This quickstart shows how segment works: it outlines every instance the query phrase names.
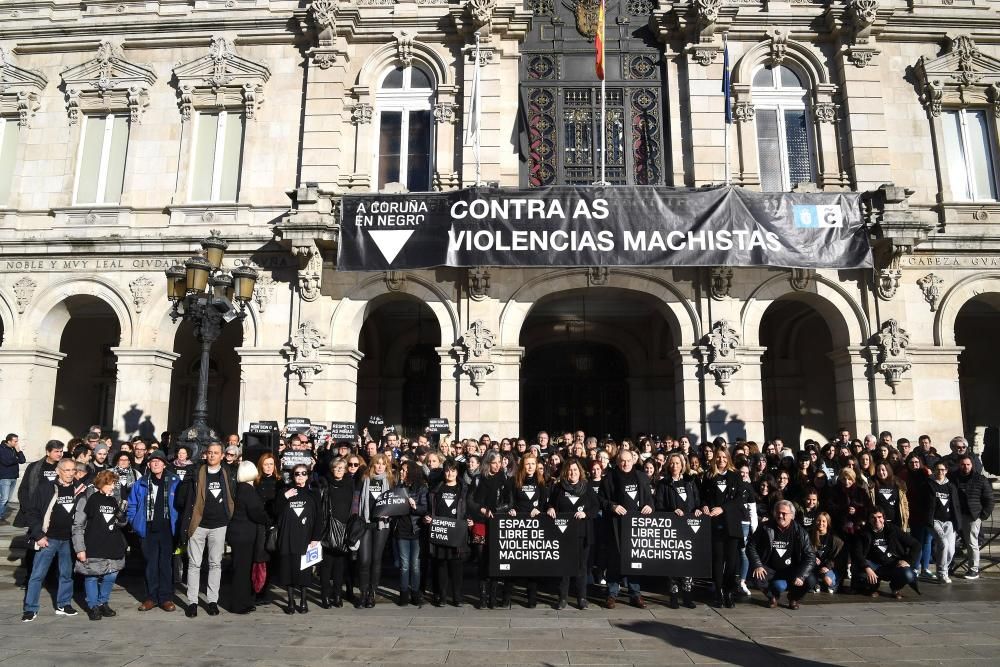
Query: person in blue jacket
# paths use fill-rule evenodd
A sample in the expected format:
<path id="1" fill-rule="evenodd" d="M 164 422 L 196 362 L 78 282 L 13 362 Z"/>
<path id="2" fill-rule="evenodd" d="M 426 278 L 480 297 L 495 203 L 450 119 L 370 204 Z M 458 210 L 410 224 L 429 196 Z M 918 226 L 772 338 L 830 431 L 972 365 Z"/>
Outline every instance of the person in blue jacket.
<path id="1" fill-rule="evenodd" d="M 154 450 L 147 458 L 147 469 L 145 474 L 135 482 L 129 495 L 127 515 L 128 523 L 140 538 L 145 564 L 146 599 L 139 607 L 139 611 L 148 611 L 158 606 L 164 611 L 171 612 L 177 609 L 172 599 L 174 593 L 172 559 L 174 548 L 174 539 L 178 524 L 178 513 L 175 506 L 175 494 L 180 481 L 175 473 L 167 470 L 166 456 L 159 450 Z"/>

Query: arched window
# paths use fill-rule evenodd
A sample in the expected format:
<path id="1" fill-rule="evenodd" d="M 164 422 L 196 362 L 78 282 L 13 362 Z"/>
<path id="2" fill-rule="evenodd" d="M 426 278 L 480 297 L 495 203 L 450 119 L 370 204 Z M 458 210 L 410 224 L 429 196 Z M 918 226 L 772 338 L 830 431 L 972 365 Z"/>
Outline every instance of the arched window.
<path id="1" fill-rule="evenodd" d="M 430 191 L 432 133 L 433 129 L 432 102 L 434 87 L 432 76 L 419 66 L 395 67 L 383 76 L 377 92 L 377 116 L 375 126 L 378 132 L 373 150 L 376 178 L 375 189 L 383 189 L 387 183 L 398 182 L 411 191 Z"/>
<path id="2" fill-rule="evenodd" d="M 799 75 L 791 68 L 780 66 L 764 66 L 754 72 L 752 83 L 752 93 L 755 112 L 761 186 L 764 192 L 790 191 L 796 184 L 803 182 L 816 182 L 814 152 L 807 119 L 808 103 L 808 93 Z"/>

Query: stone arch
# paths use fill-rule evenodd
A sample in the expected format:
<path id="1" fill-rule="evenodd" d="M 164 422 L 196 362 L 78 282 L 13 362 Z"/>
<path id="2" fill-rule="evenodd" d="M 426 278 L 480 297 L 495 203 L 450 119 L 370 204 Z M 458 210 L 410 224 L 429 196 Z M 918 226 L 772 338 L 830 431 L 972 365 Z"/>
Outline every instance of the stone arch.
<path id="1" fill-rule="evenodd" d="M 783 298 L 801 301 L 815 308 L 824 318 L 831 332 L 834 349 L 840 349 L 850 346 L 866 344 L 871 332 L 868 320 L 860 304 L 853 300 L 841 286 L 818 274 L 811 280 L 808 289 L 800 291 L 793 289 L 786 273 L 774 276 L 760 284 L 749 296 L 741 311 L 741 328 L 742 344 L 755 348 L 760 345 L 760 327 L 765 311 L 776 299 Z"/>
<path id="2" fill-rule="evenodd" d="M 400 65 L 398 46 L 393 42 L 378 49 L 369 56 L 362 65 L 359 71 L 357 81 L 359 86 L 366 87 L 371 91 L 376 91 L 381 76 L 387 67 Z M 438 87 L 455 85 L 454 73 L 442 54 L 431 46 L 414 38 L 411 43 L 412 55 L 413 60 L 429 69 Z"/>
<path id="3" fill-rule="evenodd" d="M 979 274 L 965 277 L 957 282 L 942 298 L 934 319 L 933 332 L 934 344 L 938 346 L 955 346 L 955 324 L 959 313 L 964 305 L 973 298 L 988 293 L 995 293 L 1000 294 L 1000 274 L 993 273 L 984 275 Z"/>
<path id="4" fill-rule="evenodd" d="M 817 53 L 806 44 L 789 39 L 785 43 L 785 55 L 780 63 L 776 63 L 771 56 L 771 40 L 764 40 L 750 47 L 742 56 L 734 69 L 732 83 L 751 86 L 753 69 L 760 64 L 779 64 L 790 67 L 806 77 L 805 86 L 810 89 L 814 89 L 818 84 L 829 84 L 829 78 L 826 66 Z"/>
<path id="5" fill-rule="evenodd" d="M 396 291 L 391 291 L 386 287 L 383 274 L 375 274 L 359 283 L 352 291 L 340 300 L 333 314 L 327 339 L 331 347 L 357 349 L 362 326 L 367 318 L 381 303 L 387 297 L 397 294 L 412 296 L 426 304 L 434 314 L 441 332 L 441 344 L 445 346 L 450 345 L 457 340 L 459 333 L 459 320 L 458 315 L 448 297 L 433 283 L 411 273 L 406 273 L 401 287 Z"/>
<path id="6" fill-rule="evenodd" d="M 596 291 L 608 287 L 647 294 L 657 299 L 663 314 L 671 329 L 676 345 L 695 345 L 702 336 L 702 326 L 693 305 L 672 284 L 636 270 L 610 269 L 606 285 L 590 287 Z M 588 270 L 566 269 L 545 273 L 526 282 L 514 292 L 504 305 L 500 317 L 499 346 L 518 346 L 522 327 L 535 303 L 544 297 L 568 290 L 589 288 Z"/>
<path id="7" fill-rule="evenodd" d="M 118 321 L 120 334 L 120 347 L 131 347 L 134 343 L 134 320 L 128 301 L 115 283 L 100 276 L 74 277 L 59 278 L 44 289 L 35 302 L 20 334 L 21 345 L 31 345 L 58 350 L 60 345 L 60 338 L 70 315 L 62 302 L 71 297 L 81 295 L 92 296 L 106 303 L 116 315 Z M 34 335 L 36 340 L 28 340 L 24 337 Z"/>
<path id="8" fill-rule="evenodd" d="M 4 291 L 0 289 L 0 348 L 7 342 L 12 341 L 15 334 L 14 321 L 14 311 L 8 298 Z"/>

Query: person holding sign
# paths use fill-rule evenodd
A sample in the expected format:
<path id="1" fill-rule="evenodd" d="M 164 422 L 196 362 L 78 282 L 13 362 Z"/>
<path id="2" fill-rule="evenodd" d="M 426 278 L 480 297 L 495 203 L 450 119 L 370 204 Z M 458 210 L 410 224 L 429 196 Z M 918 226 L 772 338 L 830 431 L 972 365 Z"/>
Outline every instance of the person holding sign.
<path id="1" fill-rule="evenodd" d="M 395 486 L 395 480 L 388 454 L 374 454 L 370 459 L 368 468 L 361 484 L 359 503 L 360 507 L 359 515 L 365 526 L 358 553 L 359 586 L 361 590 L 361 597 L 356 607 L 373 608 L 375 605 L 375 595 L 380 581 L 382 556 L 390 534 L 390 521 L 388 517 L 379 518 L 374 514 L 375 504 L 381 495 Z"/>
<path id="2" fill-rule="evenodd" d="M 795 519 L 795 505 L 788 500 L 780 500 L 774 507 L 774 522 L 760 524 L 748 542 L 746 552 L 751 564 L 753 578 L 768 598 L 768 607 L 777 608 L 781 593 L 787 591 L 789 609 L 798 610 L 801 598 L 814 587 L 815 580 L 812 574 L 816 558 L 810 538 L 805 530 Z"/>
<path id="3" fill-rule="evenodd" d="M 583 469 L 583 464 L 579 458 L 572 458 L 564 464 L 561 477 L 553 486 L 547 502 L 547 511 L 550 517 L 555 518 L 557 513 L 572 513 L 575 520 L 584 522 L 585 528 L 578 531 L 577 548 L 579 555 L 579 565 L 574 575 L 576 583 L 578 609 L 587 609 L 587 574 L 590 549 L 595 537 L 592 519 L 596 517 L 600 509 L 599 498 L 589 484 Z M 559 599 L 555 609 L 561 610 L 566 608 L 571 574 L 567 573 L 560 578 Z"/>
<path id="4" fill-rule="evenodd" d="M 656 486 L 655 499 L 655 507 L 657 511 L 672 512 L 681 517 L 687 514 L 693 514 L 696 518 L 702 515 L 698 486 L 693 479 L 687 476 L 687 460 L 679 451 L 670 454 L 666 462 L 667 473 Z M 669 577 L 670 598 L 669 605 L 673 610 L 678 608 L 678 591 L 683 590 L 683 603 L 686 608 L 695 608 L 691 595 L 693 583 L 693 577 L 682 577 L 679 587 L 677 578 Z"/>
<path id="5" fill-rule="evenodd" d="M 735 605 L 733 597 L 739 585 L 740 565 L 739 551 L 742 545 L 742 524 L 745 514 L 743 482 L 733 465 L 727 446 L 723 443 L 716 448 L 704 477 L 701 490 L 702 512 L 712 518 L 713 581 L 715 586 L 716 606 L 731 608 Z"/>
<path id="6" fill-rule="evenodd" d="M 509 516 L 534 517 L 541 513 L 548 505 L 548 490 L 543 472 L 535 453 L 529 453 L 521 458 L 515 475 L 507 481 L 507 493 L 513 505 L 508 512 Z M 525 580 L 528 608 L 535 608 L 537 604 L 538 577 L 530 577 Z M 504 580 L 503 600 L 505 607 L 511 596 L 512 580 L 508 578 Z"/>
<path id="7" fill-rule="evenodd" d="M 316 547 L 323 533 L 324 524 L 320 500 L 315 492 L 308 488 L 310 474 L 309 467 L 303 464 L 296 464 L 291 471 L 292 485 L 276 498 L 276 510 L 278 521 L 278 546 L 277 551 L 279 566 L 277 579 L 279 584 L 286 588 L 288 604 L 285 610 L 285 614 L 307 613 L 306 589 L 312 584 L 311 568 L 301 569 L 301 557 L 311 548 Z M 294 603 L 297 592 L 299 603 Z"/>
<path id="8" fill-rule="evenodd" d="M 632 452 L 624 448 L 618 453 L 616 469 L 609 467 L 602 483 L 600 496 L 602 509 L 613 518 L 612 528 L 613 548 L 609 558 L 607 578 L 608 588 L 607 609 L 614 609 L 623 577 L 621 573 L 621 532 L 620 517 L 637 513 L 645 515 L 652 513 L 654 503 L 648 479 L 644 472 L 635 468 Z M 624 577 L 631 603 L 638 608 L 647 608 L 641 596 L 640 582 L 637 577 Z"/>
<path id="9" fill-rule="evenodd" d="M 427 515 L 428 491 L 424 478 L 423 468 L 416 462 L 407 460 L 401 465 L 401 474 L 398 486 L 403 488 L 407 497 L 409 514 L 399 517 L 395 523 L 395 534 L 400 560 L 400 593 L 398 602 L 399 606 L 405 606 L 409 603 L 422 608 L 420 550 L 421 524 L 423 517 Z"/>
<path id="10" fill-rule="evenodd" d="M 485 530 L 495 515 L 506 514 L 511 506 L 502 459 L 497 451 L 489 450 L 484 457 L 479 483 L 470 493 L 469 504 L 471 513 L 484 528 L 485 544 L 490 542 Z M 479 608 L 495 608 L 497 604 L 496 581 L 489 577 L 489 549 L 483 548 L 480 553 L 478 568 L 479 578 Z M 502 601 L 503 606 L 509 606 L 509 597 Z"/>
<path id="11" fill-rule="evenodd" d="M 430 492 L 428 505 L 430 514 L 423 519 L 426 524 L 432 524 L 435 518 L 441 517 L 454 520 L 460 525 L 465 524 L 467 528 L 471 528 L 474 522 L 466 516 L 468 488 L 465 483 L 460 481 L 458 464 L 449 458 L 443 465 L 443 481 Z M 448 546 L 431 537 L 429 551 L 436 567 L 438 588 L 434 595 L 434 604 L 439 607 L 443 606 L 447 592 L 450 588 L 452 604 L 456 607 L 462 607 L 463 564 L 468 554 L 467 539 L 460 540 L 459 546 Z"/>

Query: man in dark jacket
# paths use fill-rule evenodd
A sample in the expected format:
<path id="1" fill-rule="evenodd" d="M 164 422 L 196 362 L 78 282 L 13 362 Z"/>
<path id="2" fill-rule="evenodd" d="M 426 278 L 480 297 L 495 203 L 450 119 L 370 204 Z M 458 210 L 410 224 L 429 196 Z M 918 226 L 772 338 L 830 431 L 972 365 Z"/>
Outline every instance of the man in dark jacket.
<path id="1" fill-rule="evenodd" d="M 746 551 L 753 577 L 768 598 L 769 608 L 776 608 L 782 592 L 787 591 L 789 609 L 799 609 L 799 602 L 816 583 L 812 573 L 815 560 L 815 554 L 809 537 L 804 528 L 795 521 L 795 507 L 790 501 L 780 500 L 774 507 L 774 524 L 761 523 L 747 544 Z"/>
<path id="2" fill-rule="evenodd" d="M 41 481 L 54 482 L 56 478 L 56 467 L 63 456 L 65 446 L 61 441 L 51 440 L 46 443 L 45 450 L 45 458 L 30 463 L 26 468 L 23 481 L 18 490 L 19 510 L 12 525 L 24 528 L 28 527 L 27 518 L 25 514 L 25 508 L 31 496 Z"/>
<path id="3" fill-rule="evenodd" d="M 994 506 L 992 487 L 988 479 L 975 469 L 975 461 L 972 455 L 967 453 L 957 456 L 957 469 L 950 476 L 957 486 L 961 517 L 960 529 L 963 541 L 968 551 L 968 569 L 965 579 L 979 579 L 980 551 L 979 536 L 982 522 L 991 516 Z"/>
<path id="4" fill-rule="evenodd" d="M 901 589 L 908 584 L 916 589 L 916 576 L 911 565 L 916 562 L 921 550 L 920 543 L 893 523 L 887 523 L 881 510 L 877 509 L 871 512 L 867 527 L 854 540 L 852 559 L 853 563 L 852 583 L 857 591 L 877 598 L 880 581 L 889 580 L 892 593 L 898 599 L 902 598 Z"/>
<path id="5" fill-rule="evenodd" d="M 148 611 L 158 606 L 165 611 L 172 612 L 176 607 L 172 599 L 174 593 L 172 559 L 178 516 L 175 506 L 175 493 L 180 482 L 176 474 L 166 469 L 167 461 L 162 451 L 154 450 L 147 459 L 147 472 L 133 484 L 128 501 L 128 522 L 139 537 L 145 562 L 145 573 L 146 597 L 138 611 Z"/>
<path id="6" fill-rule="evenodd" d="M 641 470 L 634 467 L 635 460 L 631 451 L 622 449 L 617 458 L 618 464 L 617 468 L 609 468 L 607 476 L 602 480 L 599 497 L 604 515 L 613 517 L 613 531 L 616 547 L 615 552 L 609 559 L 607 576 L 608 588 L 607 609 L 614 609 L 620 588 L 620 582 L 623 578 L 627 587 L 631 603 L 638 608 L 645 608 L 646 604 L 641 597 L 640 580 L 636 577 L 622 577 L 620 551 L 622 547 L 620 535 L 621 519 L 624 515 L 651 514 L 655 505 L 648 476 Z"/>
<path id="7" fill-rule="evenodd" d="M 31 622 L 37 617 L 42 586 L 53 560 L 58 558 L 59 578 L 55 613 L 62 616 L 74 616 L 78 613 L 71 606 L 73 590 L 73 557 L 71 545 L 74 506 L 78 495 L 84 491 L 84 485 L 75 483 L 76 463 L 70 460 L 58 462 L 56 483 L 40 482 L 22 509 L 28 524 L 28 538 L 33 544 L 29 547 L 37 550 L 24 600 L 22 622 Z"/>
<path id="8" fill-rule="evenodd" d="M 963 456 L 967 456 L 971 459 L 974 473 L 983 474 L 983 465 L 979 456 L 972 452 L 966 439 L 961 436 L 957 436 L 948 443 L 952 452 L 940 458 L 939 461 L 944 463 L 948 466 L 949 474 L 953 474 L 957 472 L 960 464 L 960 460 Z"/>
<path id="9" fill-rule="evenodd" d="M 19 466 L 26 462 L 25 457 L 20 448 L 19 438 L 17 434 L 9 433 L 0 445 L 0 525 L 9 525 L 5 519 L 6 509 L 9 500 L 12 495 L 20 473 Z"/>
<path id="10" fill-rule="evenodd" d="M 183 507 L 181 533 L 187 539 L 188 549 L 187 607 L 185 613 L 190 618 L 197 616 L 202 560 L 207 548 L 208 567 L 209 571 L 206 597 L 208 614 L 214 616 L 219 614 L 218 602 L 221 579 L 221 566 L 224 553 L 226 532 L 234 510 L 234 485 L 227 466 L 223 465 L 223 445 L 217 441 L 206 446 L 206 462 L 186 477 L 177 494 L 178 506 Z"/>

